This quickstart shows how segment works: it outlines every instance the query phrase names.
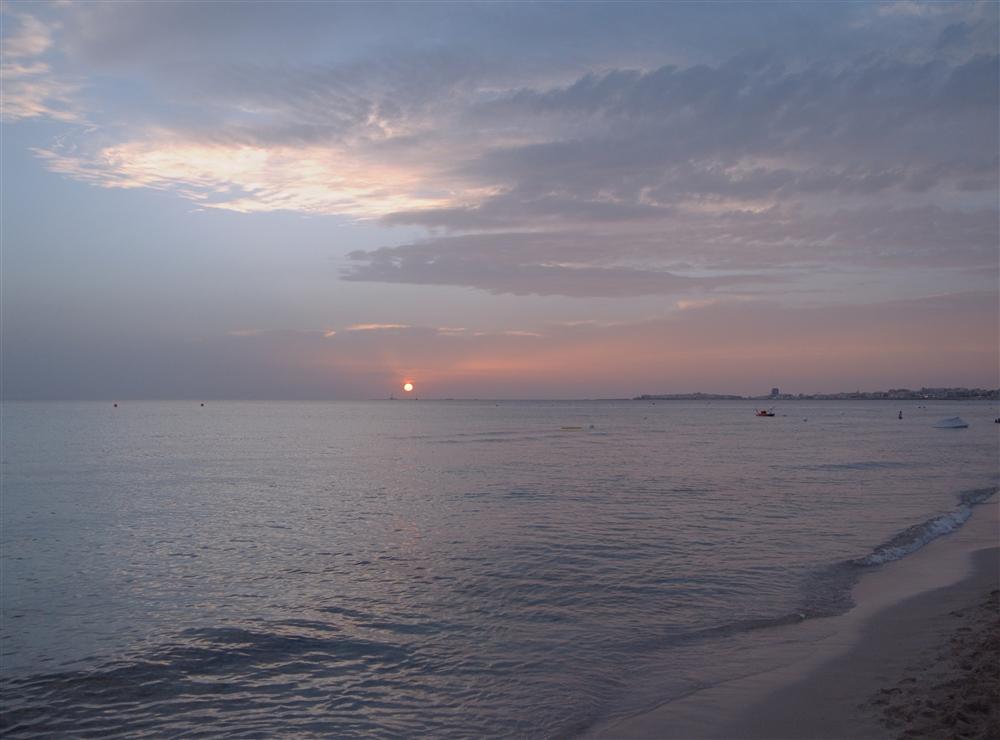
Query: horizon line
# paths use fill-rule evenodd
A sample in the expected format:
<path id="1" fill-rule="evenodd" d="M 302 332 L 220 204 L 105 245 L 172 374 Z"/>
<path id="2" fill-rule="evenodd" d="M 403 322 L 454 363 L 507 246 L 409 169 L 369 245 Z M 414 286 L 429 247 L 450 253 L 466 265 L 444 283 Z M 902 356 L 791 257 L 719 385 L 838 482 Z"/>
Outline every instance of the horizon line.
<path id="1" fill-rule="evenodd" d="M 698 392 L 658 393 L 645 393 L 634 396 L 562 397 L 390 397 L 386 396 L 361 398 L 313 397 L 290 398 L 246 397 L 172 397 L 48 398 L 10 398 L 0 399 L 0 405 L 7 403 L 118 403 L 126 402 L 219 403 L 251 402 L 278 403 L 371 402 L 412 402 L 425 401 L 440 402 L 463 401 L 496 402 L 611 402 L 651 400 L 656 401 L 696 401 L 700 400 L 739 401 L 857 400 L 914 401 L 954 401 L 999 400 L 986 398 L 940 398 L 936 397 L 908 399 L 892 398 L 861 399 L 855 398 L 817 398 L 817 396 L 846 396 L 885 393 L 890 391 L 833 391 L 835 392 L 785 393 L 774 396 L 763 394 L 750 396 L 737 394 Z M 978 388 L 937 386 L 943 390 L 981 391 L 1000 395 L 1000 388 Z M 909 389 L 893 389 L 901 390 L 920 391 Z"/>

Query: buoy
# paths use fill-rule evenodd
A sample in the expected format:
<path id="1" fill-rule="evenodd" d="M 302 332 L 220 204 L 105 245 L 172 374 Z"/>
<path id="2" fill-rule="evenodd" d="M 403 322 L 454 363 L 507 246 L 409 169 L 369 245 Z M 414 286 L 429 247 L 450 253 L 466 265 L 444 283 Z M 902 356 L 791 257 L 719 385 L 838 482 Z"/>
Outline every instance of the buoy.
<path id="1" fill-rule="evenodd" d="M 205 405 L 203 402 L 199 405 L 202 407 L 206 406 Z"/>
<path id="2" fill-rule="evenodd" d="M 119 406 L 117 405 L 119 404 L 115 403 L 112 405 L 116 408 Z"/>

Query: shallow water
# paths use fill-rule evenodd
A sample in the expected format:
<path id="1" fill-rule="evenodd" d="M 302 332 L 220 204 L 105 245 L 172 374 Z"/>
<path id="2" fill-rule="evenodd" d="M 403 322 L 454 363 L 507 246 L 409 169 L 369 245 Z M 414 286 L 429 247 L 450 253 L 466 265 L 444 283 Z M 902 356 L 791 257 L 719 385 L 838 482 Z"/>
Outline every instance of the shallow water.
<path id="1" fill-rule="evenodd" d="M 783 402 L 775 418 L 754 418 L 750 402 L 397 402 L 355 403 L 69 403 L 12 403 L 3 405 L 3 726 L 8 732 L 93 734 L 210 732 L 260 736 L 281 730 L 306 735 L 566 736 L 612 714 L 714 682 L 740 639 L 767 640 L 767 624 L 842 609 L 852 573 L 881 557 L 897 557 L 960 524 L 968 510 L 959 495 L 994 486 L 999 478 L 995 403 Z M 933 421 L 958 414 L 971 423 L 965 430 L 933 429 Z"/>

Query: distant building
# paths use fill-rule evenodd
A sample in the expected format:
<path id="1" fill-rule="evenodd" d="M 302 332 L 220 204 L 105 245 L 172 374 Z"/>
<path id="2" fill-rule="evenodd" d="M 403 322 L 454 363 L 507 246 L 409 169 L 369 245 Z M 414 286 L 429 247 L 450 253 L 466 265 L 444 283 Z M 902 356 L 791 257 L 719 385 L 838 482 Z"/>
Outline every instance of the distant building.
<path id="1" fill-rule="evenodd" d="M 778 397 L 780 395 L 780 391 L 778 387 L 772 387 L 770 394 L 771 397 L 774 398 Z"/>

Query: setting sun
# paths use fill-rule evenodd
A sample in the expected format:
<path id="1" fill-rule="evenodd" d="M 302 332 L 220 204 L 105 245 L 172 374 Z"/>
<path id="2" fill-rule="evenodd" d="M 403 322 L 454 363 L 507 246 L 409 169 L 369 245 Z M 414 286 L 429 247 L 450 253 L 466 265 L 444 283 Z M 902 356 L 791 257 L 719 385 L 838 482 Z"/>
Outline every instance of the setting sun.
<path id="1" fill-rule="evenodd" d="M 408 382 L 406 382 L 403 386 L 403 390 L 406 392 L 410 392 L 412 391 L 414 387 L 412 383 Z"/>

